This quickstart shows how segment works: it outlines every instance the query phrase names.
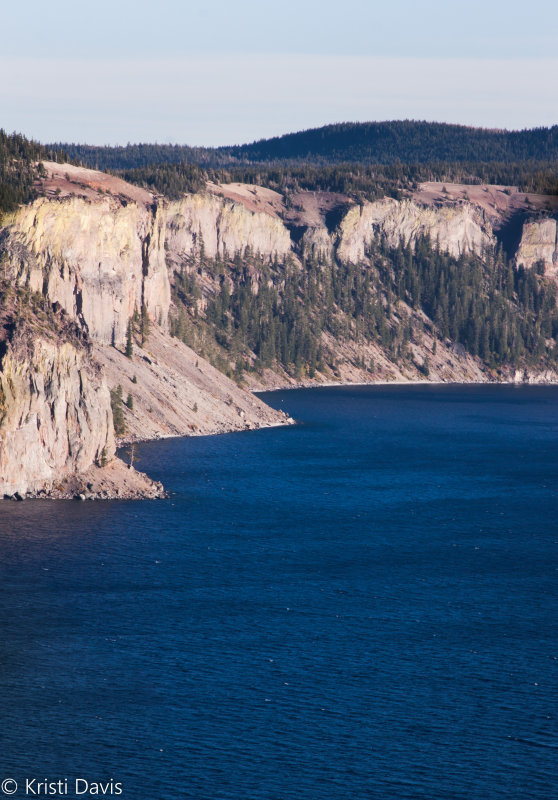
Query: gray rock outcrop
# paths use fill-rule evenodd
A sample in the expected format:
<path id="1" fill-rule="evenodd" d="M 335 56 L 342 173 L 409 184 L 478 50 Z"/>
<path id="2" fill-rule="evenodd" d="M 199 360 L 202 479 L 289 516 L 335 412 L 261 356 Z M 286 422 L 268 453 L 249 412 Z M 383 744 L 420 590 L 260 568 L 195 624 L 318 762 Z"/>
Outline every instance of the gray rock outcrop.
<path id="1" fill-rule="evenodd" d="M 441 250 L 457 257 L 462 253 L 472 251 L 481 253 L 483 249 L 495 243 L 495 238 L 491 228 L 479 210 L 469 203 L 436 207 L 419 205 L 410 200 L 399 201 L 391 198 L 387 198 L 375 202 L 351 207 L 340 223 L 337 255 L 341 261 L 355 263 L 364 260 L 367 248 L 378 233 L 384 233 L 390 246 L 397 246 L 402 238 L 406 245 L 422 235 L 428 235 L 433 243 L 437 242 Z"/>
<path id="2" fill-rule="evenodd" d="M 202 246 L 206 256 L 210 258 L 229 256 L 244 252 L 246 247 L 250 247 L 253 253 L 258 253 L 265 258 L 283 257 L 290 252 L 292 244 L 289 232 L 281 220 L 268 214 L 249 210 L 242 204 L 206 193 L 185 196 L 182 200 L 169 203 L 167 210 L 167 248 L 180 256 L 188 256 L 198 252 Z"/>
<path id="3" fill-rule="evenodd" d="M 2 359 L 0 375 L 0 496 L 33 493 L 50 488 L 72 474 L 82 472 L 94 464 L 100 465 L 114 458 L 115 446 L 109 391 L 101 376 L 88 361 L 87 353 L 68 342 L 62 343 L 36 337 L 24 347 L 9 346 Z"/>

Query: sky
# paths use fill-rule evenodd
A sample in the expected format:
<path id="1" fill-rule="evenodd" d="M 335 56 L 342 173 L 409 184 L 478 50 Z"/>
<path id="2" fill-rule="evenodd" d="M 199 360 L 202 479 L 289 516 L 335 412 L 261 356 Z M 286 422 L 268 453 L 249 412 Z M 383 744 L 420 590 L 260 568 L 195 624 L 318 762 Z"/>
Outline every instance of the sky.
<path id="1" fill-rule="evenodd" d="M 94 144 L 125 144 L 129 142 L 165 142 L 210 146 L 241 143 L 334 122 L 397 119 L 419 119 L 512 129 L 558 124 L 558 0 L 324 0 L 148 0 L 98 0 L 88 3 L 65 0 L 27 0 L 3 8 L 0 55 L 0 127 L 46 142 L 70 141 Z"/>

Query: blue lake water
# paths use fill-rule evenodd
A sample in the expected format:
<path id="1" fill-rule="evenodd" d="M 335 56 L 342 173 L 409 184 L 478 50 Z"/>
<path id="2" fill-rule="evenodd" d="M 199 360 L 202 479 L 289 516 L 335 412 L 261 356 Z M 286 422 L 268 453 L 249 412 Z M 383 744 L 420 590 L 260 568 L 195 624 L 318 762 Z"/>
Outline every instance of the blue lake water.
<path id="1" fill-rule="evenodd" d="M 76 503 L 6 502 L 0 507 L 0 777 L 23 781 L 28 777 L 121 781 L 124 800 L 351 800 L 425 798 L 429 800 L 551 800 L 558 796 L 558 388 L 545 387 L 419 387 L 322 388 L 271 393 L 264 398 L 300 420 L 296 427 L 145 444 L 140 447 L 140 467 L 165 484 L 173 495 L 165 501 Z"/>

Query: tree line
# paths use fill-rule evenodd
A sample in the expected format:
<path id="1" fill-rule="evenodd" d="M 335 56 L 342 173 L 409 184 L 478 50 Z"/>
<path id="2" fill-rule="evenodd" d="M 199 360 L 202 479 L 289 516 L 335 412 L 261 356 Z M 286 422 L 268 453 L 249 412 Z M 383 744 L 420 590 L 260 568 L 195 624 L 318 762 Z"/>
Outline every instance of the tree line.
<path id="1" fill-rule="evenodd" d="M 377 164 L 466 163 L 502 163 L 531 161 L 550 162 L 558 158 L 558 126 L 512 131 L 477 128 L 452 124 L 405 120 L 397 121 L 334 124 L 257 141 L 250 144 L 210 148 L 182 145 L 147 143 L 113 147 L 107 147 L 68 143 L 57 143 L 49 146 L 53 150 L 64 150 L 70 158 L 100 169 L 131 169 L 158 164 L 195 163 L 215 166 L 253 163 L 288 162 L 311 163 L 320 165 L 346 163 Z"/>
<path id="2" fill-rule="evenodd" d="M 40 160 L 54 160 L 62 158 L 63 154 L 55 152 L 19 134 L 8 134 L 0 128 L 0 213 L 14 210 L 20 205 L 31 201 L 40 195 L 40 180 L 46 176 Z"/>

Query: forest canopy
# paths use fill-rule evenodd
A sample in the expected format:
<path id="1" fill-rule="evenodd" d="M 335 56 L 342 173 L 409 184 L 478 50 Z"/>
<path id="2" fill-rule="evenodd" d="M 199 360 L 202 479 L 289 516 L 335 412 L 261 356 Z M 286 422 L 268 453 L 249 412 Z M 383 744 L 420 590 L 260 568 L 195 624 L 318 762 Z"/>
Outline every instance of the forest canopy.
<path id="1" fill-rule="evenodd" d="M 290 162 L 319 165 L 349 163 L 387 165 L 391 164 L 466 163 L 556 162 L 558 158 L 558 126 L 518 131 L 493 130 L 446 124 L 407 120 L 403 121 L 335 124 L 236 146 L 209 148 L 164 144 L 131 144 L 121 147 L 101 147 L 79 144 L 58 143 L 50 148 L 64 150 L 72 160 L 80 161 L 85 165 L 102 169 L 130 169 L 159 164 L 194 163 L 210 166 L 224 166 L 236 164 Z"/>
<path id="2" fill-rule="evenodd" d="M 204 188 L 206 181 L 247 183 L 264 185 L 286 194 L 302 190 L 336 191 L 358 200 L 372 200 L 386 195 L 398 198 L 424 180 L 471 184 L 485 183 L 517 186 L 520 191 L 558 195 L 558 126 L 520 131 L 499 131 L 436 123 L 402 121 L 376 123 L 342 123 L 234 147 L 206 148 L 164 144 L 131 144 L 121 147 L 105 147 L 63 143 L 42 145 L 19 134 L 8 134 L 0 129 L 0 211 L 9 211 L 38 196 L 42 174 L 41 159 L 65 161 L 114 173 L 128 181 L 173 199 Z"/>
<path id="3" fill-rule="evenodd" d="M 558 194 L 558 126 L 520 131 L 500 131 L 437 123 L 402 121 L 374 123 L 342 123 L 233 147 L 208 148 L 161 144 L 130 144 L 124 147 L 100 147 L 77 144 L 56 144 L 51 147 L 65 152 L 70 160 L 91 167 L 116 172 L 126 179 L 171 197 L 201 187 L 206 180 L 258 183 L 283 191 L 303 189 L 336 191 L 370 199 L 386 193 L 396 197 L 401 190 L 412 188 L 418 182 L 429 180 L 517 185 L 520 190 L 550 194 Z"/>

